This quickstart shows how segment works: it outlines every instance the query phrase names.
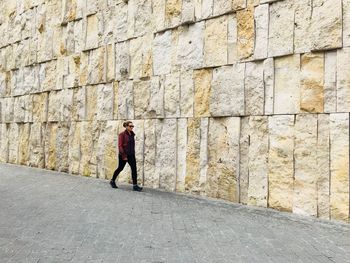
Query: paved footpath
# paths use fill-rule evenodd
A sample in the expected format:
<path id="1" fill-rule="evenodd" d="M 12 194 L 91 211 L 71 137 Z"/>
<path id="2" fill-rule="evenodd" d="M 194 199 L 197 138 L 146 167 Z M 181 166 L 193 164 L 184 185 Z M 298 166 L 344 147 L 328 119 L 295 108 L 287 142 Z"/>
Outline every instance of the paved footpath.
<path id="1" fill-rule="evenodd" d="M 0 164 L 0 262 L 119 262 L 123 263 L 204 262 L 350 262 L 350 226 L 277 212 L 267 209 L 256 209 L 221 201 L 199 198 L 147 189 L 140 193 L 132 191 L 130 185 L 125 185 L 118 189 L 112 189 L 106 180 L 74 176 L 61 173 L 5 164 Z"/>

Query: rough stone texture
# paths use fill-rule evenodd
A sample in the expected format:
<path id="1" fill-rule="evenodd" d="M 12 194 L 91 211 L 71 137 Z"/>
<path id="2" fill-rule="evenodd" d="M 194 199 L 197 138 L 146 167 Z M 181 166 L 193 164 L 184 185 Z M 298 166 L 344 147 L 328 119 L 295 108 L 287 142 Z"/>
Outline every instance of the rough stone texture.
<path id="1" fill-rule="evenodd" d="M 181 17 L 182 4 L 182 0 L 166 0 L 165 13 L 165 26 L 168 27 L 170 27 L 179 24 Z"/>
<path id="2" fill-rule="evenodd" d="M 275 65 L 275 75 L 274 106 L 274 114 L 294 114 L 299 112 L 300 106 L 300 89 L 299 85 L 300 81 L 300 55 L 295 55 L 278 58 L 274 59 Z"/>
<path id="3" fill-rule="evenodd" d="M 228 20 L 226 15 L 221 17 L 212 19 L 206 21 L 205 27 L 204 48 L 204 66 L 216 66 L 223 65 L 227 64 L 227 50 L 228 50 L 227 46 Z"/>
<path id="4" fill-rule="evenodd" d="M 240 122 L 240 118 L 232 117 L 226 118 L 211 118 L 209 121 L 209 133 L 208 144 L 209 148 L 208 157 L 208 170 L 206 192 L 208 196 L 237 202 L 239 198 L 238 180 L 239 174 L 239 144 Z"/>
<path id="5" fill-rule="evenodd" d="M 252 7 L 247 8 L 249 9 L 242 10 L 237 12 L 237 30 L 238 35 L 237 44 L 238 57 L 241 59 L 245 59 L 250 57 L 253 55 L 254 49 L 254 38 L 255 34 L 254 29 L 254 8 Z"/>
<path id="6" fill-rule="evenodd" d="M 170 73 L 171 67 L 171 48 L 172 50 L 171 41 L 172 32 L 173 31 L 170 30 L 163 32 L 156 35 L 154 39 L 153 46 L 153 69 L 154 75 L 157 75 L 166 74 Z"/>
<path id="7" fill-rule="evenodd" d="M 325 53 L 324 74 L 324 112 L 328 113 L 332 112 L 336 112 L 337 105 L 337 98 L 336 94 L 337 84 L 337 52 L 335 51 L 330 51 L 332 52 L 327 52 Z"/>
<path id="8" fill-rule="evenodd" d="M 30 123 L 26 123 L 21 125 L 20 124 L 19 132 L 18 159 L 18 164 L 24 165 L 28 165 L 29 157 L 30 156 L 29 147 L 30 129 L 31 127 Z"/>
<path id="9" fill-rule="evenodd" d="M 292 211 L 293 205 L 293 187 L 294 165 L 293 161 L 294 139 L 294 115 L 276 115 L 269 117 L 269 152 L 268 167 L 269 193 L 268 206 L 283 211 Z"/>
<path id="10" fill-rule="evenodd" d="M 343 43 L 343 47 L 349 47 L 350 45 L 350 17 L 349 13 L 350 9 L 350 2 L 348 1 L 342 1 L 342 14 L 343 22 L 342 27 L 343 33 L 342 31 Z"/>
<path id="11" fill-rule="evenodd" d="M 69 134 L 68 157 L 69 169 L 69 173 L 75 174 L 79 174 L 80 158 L 80 138 L 81 126 L 81 122 L 72 122 L 70 126 Z"/>
<path id="12" fill-rule="evenodd" d="M 156 113 L 154 111 L 150 111 L 149 108 L 151 92 L 151 82 L 150 80 L 144 81 L 146 80 L 137 80 L 139 81 L 134 81 L 133 85 L 133 89 L 134 93 L 133 93 L 135 108 L 134 106 L 135 112 L 135 118 L 138 119 L 142 119 L 156 117 L 154 113 Z"/>
<path id="13" fill-rule="evenodd" d="M 269 7 L 268 3 L 263 5 L 259 5 L 259 6 L 255 8 L 254 12 L 255 28 L 255 32 L 256 36 L 255 38 L 254 55 L 254 59 L 264 59 L 267 57 L 268 45 L 268 38 L 269 16 Z"/>
<path id="14" fill-rule="evenodd" d="M 272 115 L 274 112 L 274 87 L 275 77 L 274 72 L 275 74 L 274 67 L 274 60 L 270 58 L 269 58 L 264 61 L 264 86 L 265 90 L 264 92 L 265 96 L 264 105 L 264 114 L 267 115 Z"/>
<path id="15" fill-rule="evenodd" d="M 167 75 L 165 76 L 164 87 L 164 109 L 165 117 L 167 118 L 180 117 L 180 78 L 179 74 L 175 74 Z"/>
<path id="16" fill-rule="evenodd" d="M 350 74 L 349 76 L 350 68 L 349 58 L 350 56 L 350 48 L 343 48 L 345 49 L 338 50 L 337 53 L 337 74 L 336 78 L 337 82 L 336 87 L 336 101 L 337 109 L 336 107 L 337 112 L 349 112 L 350 110 Z"/>
<path id="17" fill-rule="evenodd" d="M 349 113 L 336 113 L 330 115 L 330 208 L 331 218 L 334 219 L 341 220 L 349 222 Z"/>
<path id="18" fill-rule="evenodd" d="M 156 125 L 156 121 L 152 119 L 146 119 L 144 122 L 144 185 L 148 187 L 154 188 L 158 188 L 159 186 L 159 174 L 156 174 L 156 165 L 155 167 L 156 159 Z"/>
<path id="19" fill-rule="evenodd" d="M 69 168 L 68 158 L 69 156 L 69 136 L 70 124 L 67 122 L 63 121 L 59 123 L 59 124 L 57 132 L 56 145 L 56 150 L 57 148 L 56 155 L 56 165 L 55 170 L 61 171 L 64 172 L 68 172 Z"/>
<path id="20" fill-rule="evenodd" d="M 232 15 L 228 15 L 228 31 L 227 36 L 228 34 L 227 45 L 228 50 L 227 53 L 228 57 L 227 58 L 228 61 L 226 61 L 230 64 L 236 63 L 238 60 L 237 40 L 237 19 L 235 14 L 230 14 Z"/>
<path id="21" fill-rule="evenodd" d="M 317 214 L 317 152 L 317 115 L 313 114 L 309 114 L 307 115 L 299 115 L 296 117 L 295 128 L 295 147 L 294 151 L 295 165 L 294 197 L 293 198 L 293 213 L 316 216 Z"/>
<path id="22" fill-rule="evenodd" d="M 54 170 L 57 164 L 56 156 L 57 150 L 56 146 L 57 136 L 58 124 L 56 123 L 50 123 L 50 122 L 46 124 L 44 142 L 45 162 L 45 168 L 50 170 Z"/>
<path id="23" fill-rule="evenodd" d="M 319 50 L 332 49 L 342 47 L 342 0 L 314 0 L 313 3 L 313 11 L 311 23 L 312 33 L 312 50 Z"/>
<path id="24" fill-rule="evenodd" d="M 195 90 L 193 79 L 193 71 L 185 71 L 187 72 L 182 72 L 180 75 L 180 113 L 181 117 L 186 117 L 190 118 L 193 117 L 194 113 L 194 88 Z"/>
<path id="25" fill-rule="evenodd" d="M 264 101 L 265 97 L 264 84 L 264 64 L 261 62 L 248 62 L 246 65 L 244 82 L 244 86 L 245 92 L 244 90 L 245 102 L 245 114 L 250 115 L 264 115 Z"/>
<path id="26" fill-rule="evenodd" d="M 303 112 L 314 112 L 322 113 L 324 110 L 324 54 L 322 53 L 306 53 L 301 56 L 300 91 L 300 110 Z"/>
<path id="27" fill-rule="evenodd" d="M 311 24 L 312 14 L 313 10 L 312 1 L 310 0 L 294 0 L 293 3 L 295 11 L 294 24 L 294 53 L 304 53 L 309 52 L 312 48 L 312 41 L 310 37 L 306 37 L 312 35 Z"/>
<path id="28" fill-rule="evenodd" d="M 174 189 L 178 192 L 185 192 L 186 188 L 185 188 L 187 168 L 187 155 L 188 137 L 189 136 L 187 126 L 188 128 L 188 122 L 193 119 L 181 118 L 179 118 L 177 124 L 177 162 L 176 185 L 176 189 Z"/>
<path id="29" fill-rule="evenodd" d="M 112 120 L 113 118 L 113 103 L 114 99 L 113 96 L 114 92 L 113 91 L 113 87 L 111 83 L 107 84 L 98 85 L 96 92 L 97 92 L 97 120 Z"/>
<path id="30" fill-rule="evenodd" d="M 243 204 L 248 204 L 248 198 L 249 176 L 249 170 L 248 166 L 249 162 L 249 144 L 250 136 L 249 117 L 243 117 L 242 119 L 241 117 L 240 132 L 240 143 L 239 147 L 240 151 L 239 170 L 239 202 Z"/>
<path id="31" fill-rule="evenodd" d="M 118 101 L 118 119 L 133 119 L 134 117 L 134 113 L 133 92 L 133 85 L 132 81 L 120 81 L 118 87 L 118 93 L 117 97 Z"/>
<path id="32" fill-rule="evenodd" d="M 213 75 L 212 70 L 208 69 L 200 69 L 202 70 L 197 70 L 193 71 L 194 87 L 194 116 L 197 117 L 206 117 L 210 116 L 209 104 L 210 100 L 211 89 L 212 73 Z"/>
<path id="33" fill-rule="evenodd" d="M 225 116 L 244 115 L 244 78 L 245 64 L 235 64 L 231 66 L 226 66 L 219 68 L 215 68 L 213 71 L 213 77 L 212 81 L 210 98 L 209 102 L 210 106 L 210 116 Z"/>

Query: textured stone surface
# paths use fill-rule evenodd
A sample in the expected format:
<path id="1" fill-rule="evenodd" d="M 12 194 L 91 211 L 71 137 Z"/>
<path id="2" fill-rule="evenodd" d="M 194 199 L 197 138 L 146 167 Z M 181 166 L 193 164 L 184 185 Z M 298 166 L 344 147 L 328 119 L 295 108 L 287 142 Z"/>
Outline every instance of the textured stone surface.
<path id="1" fill-rule="evenodd" d="M 324 53 L 306 53 L 301 56 L 300 93 L 300 110 L 304 112 L 317 112 L 322 113 L 324 110 Z"/>
<path id="2" fill-rule="evenodd" d="M 81 126 L 81 122 L 72 122 L 70 126 L 69 133 L 69 135 L 68 148 L 69 146 L 68 153 L 69 173 L 75 174 L 79 174 L 80 158 L 80 138 Z"/>
<path id="3" fill-rule="evenodd" d="M 267 4 L 263 4 L 265 5 L 260 5 L 254 9 L 255 30 L 256 34 L 255 38 L 254 55 L 254 59 L 263 59 L 267 57 L 268 45 L 268 38 L 269 16 L 269 5 Z"/>
<path id="4" fill-rule="evenodd" d="M 308 0 L 295 0 L 293 4 L 295 9 L 294 26 L 294 53 L 305 53 L 310 51 L 312 47 L 312 41 L 310 37 L 307 37 L 312 34 L 311 23 L 313 9 L 312 2 L 314 1 Z"/>
<path id="5" fill-rule="evenodd" d="M 165 117 L 170 118 L 176 117 L 180 117 L 180 78 L 179 74 L 170 74 L 172 75 L 167 75 L 165 76 L 164 87 L 164 109 Z"/>
<path id="6" fill-rule="evenodd" d="M 264 103 L 264 114 L 267 115 L 272 115 L 274 111 L 274 83 L 275 81 L 274 60 L 270 58 L 265 60 L 264 61 L 264 92 L 265 96 Z"/>
<path id="7" fill-rule="evenodd" d="M 113 103 L 114 99 L 113 94 L 114 96 L 113 86 L 110 82 L 109 84 L 103 84 L 98 86 L 97 89 L 97 116 L 96 114 L 97 120 L 112 120 L 113 118 Z"/>
<path id="8" fill-rule="evenodd" d="M 154 75 L 166 74 L 170 73 L 171 67 L 171 39 L 172 41 L 171 34 L 172 30 L 169 30 L 162 33 L 157 34 L 153 42 L 153 67 Z"/>
<path id="9" fill-rule="evenodd" d="M 343 48 L 345 49 L 338 50 L 337 53 L 337 72 L 336 81 L 337 79 L 336 88 L 336 98 L 337 112 L 343 112 L 350 111 L 350 74 L 349 76 L 350 68 L 349 58 L 350 56 L 350 48 Z"/>
<path id="10" fill-rule="evenodd" d="M 195 88 L 193 78 L 193 71 L 185 71 L 187 72 L 182 72 L 180 76 L 180 113 L 181 117 L 193 117 L 194 113 L 194 96 Z"/>
<path id="11" fill-rule="evenodd" d="M 176 186 L 175 191 L 180 192 L 185 192 L 186 189 L 185 186 L 187 170 L 187 161 L 186 163 L 187 157 L 188 135 L 188 122 L 193 119 L 181 118 L 177 120 L 177 154 L 176 158 L 177 158 L 176 180 Z"/>
<path id="12" fill-rule="evenodd" d="M 269 184 L 268 203 L 269 207 L 284 211 L 292 211 L 293 207 L 293 188 L 294 164 L 293 160 L 294 140 L 294 115 L 277 115 L 269 117 L 269 146 L 268 173 Z"/>
<path id="13" fill-rule="evenodd" d="M 299 112 L 300 106 L 300 56 L 298 55 L 293 55 L 275 59 L 275 75 L 274 106 L 274 114 L 294 114 Z"/>
<path id="14" fill-rule="evenodd" d="M 237 12 L 237 35 L 238 33 L 237 46 L 238 56 L 241 60 L 242 59 L 248 58 L 252 56 L 254 51 L 254 39 L 255 35 L 254 28 L 254 8 L 250 7 L 250 8 L 243 10 Z"/>
<path id="15" fill-rule="evenodd" d="M 156 173 L 156 135 L 156 121 L 152 119 L 146 119 L 144 122 L 144 180 L 143 184 L 148 187 L 153 188 L 158 188 L 159 186 L 159 174 Z"/>
<path id="16" fill-rule="evenodd" d="M 30 154 L 29 149 L 30 127 L 30 123 L 26 123 L 21 125 L 20 124 L 19 132 L 19 136 L 18 155 L 18 164 L 24 165 L 28 165 L 29 158 Z"/>
<path id="17" fill-rule="evenodd" d="M 209 107 L 211 90 L 212 74 L 212 70 L 208 69 L 204 69 L 200 70 L 197 70 L 193 71 L 194 87 L 195 92 L 194 93 L 194 116 L 197 117 L 206 117 L 210 116 L 210 111 Z"/>
<path id="18" fill-rule="evenodd" d="M 261 62 L 247 62 L 246 65 L 244 82 L 244 86 L 245 92 L 244 90 L 245 102 L 245 114 L 250 115 L 264 115 L 264 101 L 265 97 L 264 82 L 264 64 Z"/>
<path id="19" fill-rule="evenodd" d="M 227 36 L 228 34 L 227 43 L 227 49 L 228 47 L 227 55 L 228 55 L 227 59 L 229 64 L 232 64 L 238 61 L 237 39 L 237 19 L 235 14 L 230 14 L 232 15 L 228 15 L 228 31 Z"/>
<path id="20" fill-rule="evenodd" d="M 336 102 L 337 104 L 336 88 L 337 90 L 337 53 L 336 51 L 333 51 L 325 53 L 324 68 L 324 112 L 330 113 L 331 112 L 335 112 L 337 107 Z"/>
<path id="21" fill-rule="evenodd" d="M 240 118 L 229 117 L 227 118 L 211 118 L 209 121 L 209 131 L 208 144 L 209 148 L 208 155 L 208 169 L 206 191 L 207 195 L 211 197 L 220 198 L 237 202 L 239 194 L 238 184 L 239 170 L 238 171 L 239 163 L 239 142 L 240 122 Z"/>
<path id="22" fill-rule="evenodd" d="M 349 222 L 349 113 L 336 113 L 330 115 L 330 208 L 331 218 L 334 219 L 341 220 Z"/>
<path id="23" fill-rule="evenodd" d="M 242 119 L 241 117 L 240 132 L 240 143 L 239 148 L 240 152 L 239 167 L 239 202 L 243 204 L 247 204 L 248 202 L 248 198 L 249 176 L 249 170 L 248 166 L 249 162 L 249 144 L 250 136 L 249 117 L 243 117 Z"/>
<path id="24" fill-rule="evenodd" d="M 134 113 L 133 92 L 133 85 L 132 81 L 120 81 L 118 87 L 118 91 L 117 95 L 118 103 L 118 118 L 123 119 L 133 119 L 134 117 Z"/>

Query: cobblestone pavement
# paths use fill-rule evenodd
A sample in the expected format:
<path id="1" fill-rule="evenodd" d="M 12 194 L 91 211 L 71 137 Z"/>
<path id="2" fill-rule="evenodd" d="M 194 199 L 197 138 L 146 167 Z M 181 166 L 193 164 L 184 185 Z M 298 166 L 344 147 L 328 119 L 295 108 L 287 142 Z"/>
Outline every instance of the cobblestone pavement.
<path id="1" fill-rule="evenodd" d="M 132 191 L 130 185 L 124 185 L 119 189 L 112 189 L 106 180 L 73 176 L 61 173 L 5 164 L 0 164 L 0 262 L 158 262 L 286 262 L 350 262 L 350 226 L 277 212 L 267 209 L 256 209 L 221 201 L 199 198 L 147 189 L 140 193 Z"/>

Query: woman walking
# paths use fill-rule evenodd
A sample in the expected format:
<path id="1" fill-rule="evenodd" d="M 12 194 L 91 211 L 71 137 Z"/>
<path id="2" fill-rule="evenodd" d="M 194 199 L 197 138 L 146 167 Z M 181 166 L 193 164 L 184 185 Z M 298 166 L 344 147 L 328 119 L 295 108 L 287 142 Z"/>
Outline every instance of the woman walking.
<path id="1" fill-rule="evenodd" d="M 135 153 L 135 134 L 133 131 L 134 126 L 131 121 L 127 121 L 123 123 L 123 127 L 125 127 L 125 130 L 119 134 L 118 139 L 118 148 L 119 152 L 118 156 L 119 162 L 118 168 L 116 169 L 110 182 L 111 188 L 118 188 L 115 182 L 117 177 L 124 168 L 127 162 L 129 163 L 132 172 L 133 190 L 136 191 L 142 191 L 142 187 L 137 186 L 137 171 Z"/>

